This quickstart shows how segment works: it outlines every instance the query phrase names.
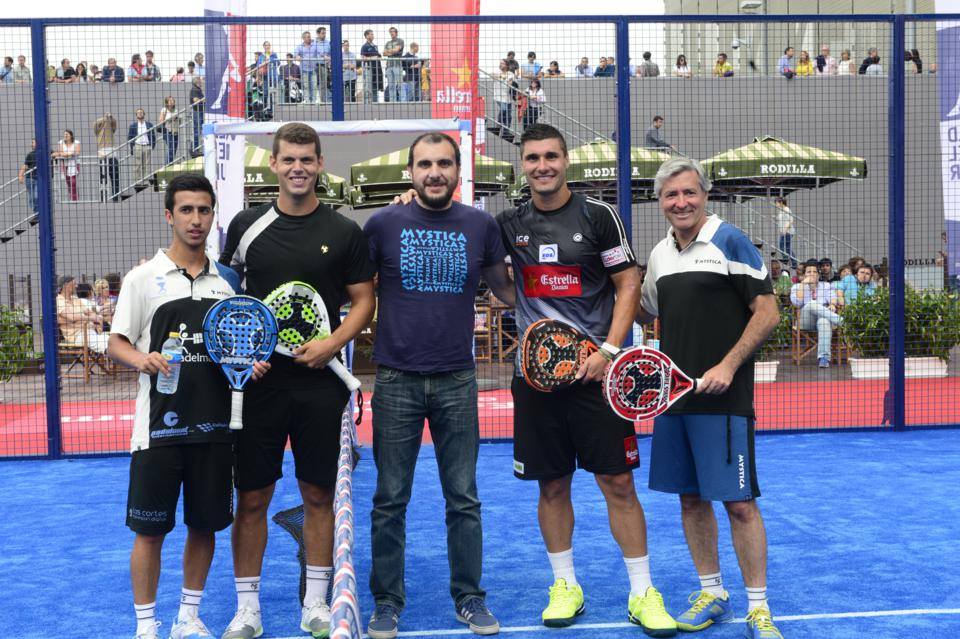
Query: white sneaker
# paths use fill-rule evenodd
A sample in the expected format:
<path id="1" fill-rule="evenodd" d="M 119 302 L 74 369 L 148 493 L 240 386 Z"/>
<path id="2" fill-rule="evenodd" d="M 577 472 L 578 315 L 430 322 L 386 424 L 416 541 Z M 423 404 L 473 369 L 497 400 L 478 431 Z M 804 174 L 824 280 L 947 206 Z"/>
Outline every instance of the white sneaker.
<path id="1" fill-rule="evenodd" d="M 176 618 L 170 632 L 169 639 L 201 639 L 213 636 L 198 617 L 195 617 L 182 621 Z"/>
<path id="2" fill-rule="evenodd" d="M 263 629 L 261 619 L 261 612 L 244 606 L 239 608 L 234 617 L 226 629 L 221 639 L 254 639 L 263 635 Z"/>
<path id="3" fill-rule="evenodd" d="M 302 631 L 309 632 L 316 639 L 328 637 L 330 631 L 331 611 L 329 607 L 322 598 L 315 598 L 312 603 L 302 608 L 302 614 L 300 627 Z"/>
<path id="4" fill-rule="evenodd" d="M 158 620 L 156 623 L 144 632 L 135 635 L 134 639 L 159 639 L 158 630 L 161 624 Z"/>

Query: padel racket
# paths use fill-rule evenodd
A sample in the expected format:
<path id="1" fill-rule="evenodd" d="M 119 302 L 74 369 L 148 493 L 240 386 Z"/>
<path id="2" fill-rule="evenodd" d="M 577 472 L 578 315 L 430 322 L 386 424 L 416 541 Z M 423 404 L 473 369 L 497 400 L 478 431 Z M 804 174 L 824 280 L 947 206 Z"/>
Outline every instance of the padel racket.
<path id="1" fill-rule="evenodd" d="M 256 298 L 245 296 L 234 296 L 218 301 L 207 311 L 203 324 L 204 344 L 212 361 L 220 366 L 232 389 L 230 429 L 237 430 L 242 429 L 243 388 L 252 376 L 254 363 L 258 361 L 266 361 L 272 354 L 277 343 L 277 323 L 269 308 Z"/>
<path id="2" fill-rule="evenodd" d="M 548 392 L 574 384 L 577 371 L 590 355 L 598 350 L 593 341 L 575 328 L 561 321 L 549 319 L 543 319 L 534 322 L 527 328 L 521 341 L 521 371 L 525 380 L 532 388 L 544 392 Z"/>
<path id="3" fill-rule="evenodd" d="M 692 380 L 676 366 L 668 356 L 656 349 L 645 346 L 636 346 L 623 349 L 613 360 L 607 369 L 604 380 L 604 396 L 615 413 L 628 421 L 652 418 L 662 413 L 687 393 L 695 389 L 701 380 Z"/>
<path id="4" fill-rule="evenodd" d="M 265 298 L 264 302 L 271 310 L 276 318 L 279 331 L 278 335 L 277 352 L 293 358 L 295 349 L 311 340 L 329 337 L 331 333 L 331 326 L 327 309 L 321 296 L 311 285 L 300 281 L 292 281 L 280 285 Z M 361 387 L 361 382 L 351 374 L 338 358 L 334 357 L 326 364 L 345 384 L 352 393 Z"/>

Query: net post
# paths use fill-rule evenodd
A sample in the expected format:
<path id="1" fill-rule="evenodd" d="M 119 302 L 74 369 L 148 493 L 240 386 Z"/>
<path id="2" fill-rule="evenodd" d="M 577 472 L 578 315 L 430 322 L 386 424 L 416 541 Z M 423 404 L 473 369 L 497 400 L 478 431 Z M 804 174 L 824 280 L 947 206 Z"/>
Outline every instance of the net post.
<path id="1" fill-rule="evenodd" d="M 903 14 L 892 16 L 892 60 L 889 83 L 888 140 L 888 182 L 889 216 L 888 220 L 890 264 L 889 357 L 889 400 L 888 407 L 891 426 L 896 430 L 902 430 L 906 427 L 905 408 L 905 256 L 905 191 L 904 187 L 905 173 L 905 62 L 904 58 L 905 18 Z"/>
<path id="2" fill-rule="evenodd" d="M 345 102 L 343 78 L 342 35 L 342 20 L 335 17 L 330 19 L 331 84 L 332 120 L 342 122 L 345 118 Z"/>
<path id="3" fill-rule="evenodd" d="M 460 120 L 459 125 L 461 157 L 461 201 L 469 206 L 473 206 L 474 196 L 474 163 L 475 157 L 471 121 L 467 120 Z M 464 150 L 468 154 L 464 158 Z"/>
<path id="4" fill-rule="evenodd" d="M 50 189 L 52 181 L 51 162 L 39 160 L 36 164 L 38 191 L 39 238 L 42 326 L 44 353 L 44 376 L 46 400 L 47 446 L 47 457 L 55 459 L 62 457 L 61 404 L 60 392 L 57 312 L 56 307 L 56 273 L 54 235 Z M 31 23 L 31 51 L 33 66 L 33 116 L 37 158 L 49 158 L 51 152 L 49 142 L 45 52 L 46 47 L 44 21 L 35 18 Z"/>
<path id="5" fill-rule="evenodd" d="M 616 94 L 617 112 L 616 129 L 617 159 L 617 208 L 624 227 L 624 231 L 629 243 L 633 246 L 632 219 L 631 159 L 631 114 L 630 103 L 629 42 L 630 24 L 625 17 L 619 17 L 616 22 L 616 44 L 617 58 L 620 62 L 616 66 L 617 79 L 616 84 L 618 88 Z M 622 346 L 630 346 L 633 342 L 633 333 L 631 329 L 625 337 Z"/>

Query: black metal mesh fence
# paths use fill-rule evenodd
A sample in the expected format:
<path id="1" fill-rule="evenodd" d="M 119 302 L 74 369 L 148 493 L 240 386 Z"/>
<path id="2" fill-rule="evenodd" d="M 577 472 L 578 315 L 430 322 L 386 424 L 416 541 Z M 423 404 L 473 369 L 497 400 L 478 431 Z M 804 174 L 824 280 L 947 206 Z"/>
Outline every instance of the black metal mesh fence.
<path id="1" fill-rule="evenodd" d="M 29 28 L 7 27 L 0 36 L 12 61 L 0 95 L 2 122 L 0 285 L 3 344 L 0 456 L 118 452 L 127 448 L 138 378 L 110 362 L 101 352 L 122 275 L 169 243 L 161 190 L 177 171 L 202 171 L 201 124 L 231 78 L 244 82 L 243 116 L 250 121 L 403 120 L 464 115 L 463 104 L 475 97 L 477 205 L 494 214 L 529 196 L 519 163 L 518 137 L 531 122 L 547 122 L 562 130 L 571 153 L 570 188 L 616 205 L 631 222 L 634 248 L 641 264 L 668 229 L 652 191 L 652 175 L 665 155 L 680 154 L 703 162 L 715 185 L 707 207 L 753 239 L 775 279 L 783 321 L 759 358 L 756 397 L 759 428 L 781 430 L 879 426 L 892 422 L 896 396 L 889 381 L 891 273 L 904 275 L 904 309 L 905 354 L 934 358 L 908 367 L 905 396 L 906 425 L 956 423 L 949 399 L 956 373 L 948 359 L 958 337 L 948 221 L 953 199 L 943 187 L 952 147 L 941 145 L 940 118 L 947 77 L 932 22 L 909 23 L 901 48 L 912 50 L 904 69 L 905 113 L 892 109 L 893 21 L 824 16 L 818 21 L 675 21 L 630 23 L 626 43 L 617 43 L 617 19 L 556 22 L 372 20 L 367 23 L 249 21 L 242 36 L 246 47 L 224 72 L 207 76 L 209 30 L 197 22 L 57 25 L 44 29 L 45 61 L 34 61 Z M 477 299 L 475 330 L 483 437 L 510 438 L 512 431 L 511 379 L 518 338 L 511 311 L 483 289 Z M 412 133 L 324 138 L 330 201 L 361 224 L 402 185 L 374 189 L 363 166 L 407 148 Z M 271 139 L 248 135 L 244 191 L 246 203 L 274 198 L 266 164 Z M 44 245 L 32 190 L 50 192 L 51 282 L 40 277 Z M 905 157 L 904 211 L 898 211 L 887 172 L 891 155 Z M 357 341 L 356 369 L 371 386 L 373 325 Z M 62 436 L 48 452 L 47 391 L 58 393 Z M 903 220 L 904 264 L 891 261 L 890 221 Z M 630 128 L 631 176 L 617 175 L 617 143 Z M 57 330 L 44 339 L 41 304 L 44 294 L 57 309 Z M 45 379 L 43 352 L 57 343 L 59 374 Z M 904 147 L 891 145 L 888 124 L 903 119 Z M 45 134 L 47 156 L 27 156 L 37 132 Z M 48 78 L 40 95 L 25 74 L 40 71 Z M 658 326 L 635 330 L 637 339 L 658 340 Z M 44 126 L 33 123 L 38 100 L 47 101 Z M 49 167 L 50 183 L 36 183 L 36 163 Z M 628 183 L 631 203 L 617 202 L 618 185 Z M 236 22 L 214 27 L 225 34 L 240 27 Z M 817 284 L 803 266 L 815 260 Z M 618 113 L 629 113 L 629 127 L 618 125 Z M 630 85 L 619 84 L 624 68 Z"/>

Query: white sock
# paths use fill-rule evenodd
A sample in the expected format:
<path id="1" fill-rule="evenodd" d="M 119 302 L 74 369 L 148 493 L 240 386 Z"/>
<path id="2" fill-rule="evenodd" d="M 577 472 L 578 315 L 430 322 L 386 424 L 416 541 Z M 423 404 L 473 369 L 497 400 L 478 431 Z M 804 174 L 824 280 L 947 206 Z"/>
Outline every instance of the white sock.
<path id="1" fill-rule="evenodd" d="M 702 591 L 721 598 L 724 596 L 724 591 L 721 572 L 704 575 L 699 575 L 699 578 Z"/>
<path id="2" fill-rule="evenodd" d="M 575 574 L 572 547 L 570 549 L 556 553 L 547 553 L 555 579 L 564 579 L 567 584 L 572 586 L 578 584 Z"/>
<path id="3" fill-rule="evenodd" d="M 630 583 L 631 595 L 640 596 L 644 596 L 648 588 L 652 586 L 649 564 L 649 558 L 647 554 L 646 556 L 632 558 L 624 557 L 623 559 L 627 569 L 628 576 Z"/>
<path id="4" fill-rule="evenodd" d="M 242 607 L 246 607 L 256 611 L 260 610 L 259 594 L 260 584 L 260 576 L 251 577 L 235 578 L 235 582 L 238 599 L 238 608 Z"/>
<path id="5" fill-rule="evenodd" d="M 178 620 L 183 621 L 197 617 L 200 604 L 203 593 L 203 590 L 191 590 L 184 587 L 181 591 L 181 595 L 180 606 L 178 614 Z"/>
<path id="6" fill-rule="evenodd" d="M 308 605 L 319 598 L 322 601 L 326 601 L 327 594 L 333 571 L 333 567 L 321 567 L 306 565 L 306 588 L 304 598 L 304 604 Z"/>
<path id="7" fill-rule="evenodd" d="M 134 605 L 137 622 L 137 635 L 144 634 L 153 629 L 155 625 L 156 607 L 156 601 L 146 604 L 136 604 Z"/>
<path id="8" fill-rule="evenodd" d="M 748 607 L 748 612 L 761 607 L 769 607 L 767 601 L 767 587 L 754 588 L 748 587 L 746 589 L 749 604 Z"/>

